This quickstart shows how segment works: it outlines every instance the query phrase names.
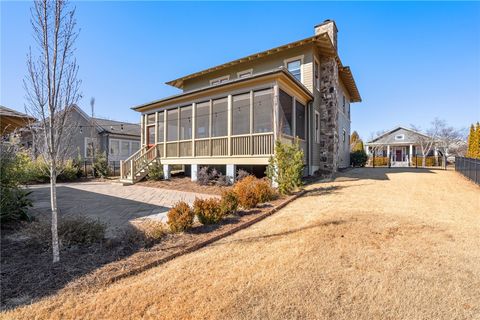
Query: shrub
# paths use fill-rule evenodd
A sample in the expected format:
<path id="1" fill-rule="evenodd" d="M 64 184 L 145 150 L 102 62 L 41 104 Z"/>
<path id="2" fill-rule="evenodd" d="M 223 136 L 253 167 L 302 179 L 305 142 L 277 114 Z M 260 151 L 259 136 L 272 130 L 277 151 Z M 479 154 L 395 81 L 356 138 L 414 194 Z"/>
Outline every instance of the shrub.
<path id="1" fill-rule="evenodd" d="M 197 183 L 201 185 L 208 185 L 210 181 L 210 176 L 208 172 L 208 167 L 202 167 L 197 173 Z"/>
<path id="2" fill-rule="evenodd" d="M 167 223 L 169 227 L 172 232 L 182 232 L 187 230 L 191 228 L 193 224 L 194 218 L 195 216 L 193 211 L 187 203 L 183 201 L 179 201 L 169 211 L 167 215 L 168 219 Z"/>
<path id="3" fill-rule="evenodd" d="M 217 223 L 222 220 L 224 215 L 220 205 L 220 200 L 215 198 L 211 198 L 205 199 L 196 198 L 193 205 L 193 210 L 199 221 L 203 224 L 213 224 Z"/>
<path id="4" fill-rule="evenodd" d="M 108 177 L 109 173 L 108 161 L 106 155 L 106 154 L 107 153 L 98 151 L 95 155 L 97 155 L 96 156 L 93 163 L 93 167 L 95 171 L 95 173 L 99 175 L 102 178 Z"/>
<path id="5" fill-rule="evenodd" d="M 299 146 L 298 140 L 295 140 L 293 144 L 283 143 L 280 141 L 276 141 L 275 150 L 275 154 L 270 158 L 266 173 L 271 180 L 277 182 L 279 191 L 282 194 L 289 194 L 296 188 L 300 187 L 302 184 L 302 176 L 304 156 L 303 150 Z"/>
<path id="6" fill-rule="evenodd" d="M 246 170 L 241 169 L 240 168 L 237 172 L 236 180 L 239 181 L 240 181 L 245 178 L 245 177 L 250 176 L 250 172 L 249 174 Z"/>
<path id="7" fill-rule="evenodd" d="M 125 231 L 121 238 L 127 241 L 130 245 L 150 246 L 158 242 L 166 235 L 167 231 L 164 224 L 162 222 L 149 219 L 145 219 L 140 222 L 135 223 L 125 230 Z"/>
<path id="8" fill-rule="evenodd" d="M 215 181 L 219 179 L 217 178 L 219 178 L 221 174 L 217 169 L 213 168 L 209 174 L 209 180 L 211 181 Z"/>
<path id="9" fill-rule="evenodd" d="M 364 150 L 356 150 L 358 151 L 351 152 L 350 155 L 350 164 L 354 167 L 363 167 L 366 165 L 368 158 L 368 157 Z"/>
<path id="10" fill-rule="evenodd" d="M 276 197 L 276 193 L 274 189 L 270 186 L 270 181 L 269 181 L 265 179 L 256 179 L 255 186 L 254 184 L 254 189 L 256 194 L 259 199 L 259 203 L 262 203 L 270 201 L 275 199 Z"/>
<path id="11" fill-rule="evenodd" d="M 257 179 L 253 176 L 248 176 L 243 179 L 235 184 L 233 189 L 236 194 L 238 198 L 238 202 L 241 207 L 248 209 L 256 207 L 260 201 L 259 197 L 257 196 L 255 187 Z"/>
<path id="12" fill-rule="evenodd" d="M 216 184 L 219 186 L 226 186 L 230 185 L 231 181 L 229 177 L 220 173 L 216 181 Z"/>
<path id="13" fill-rule="evenodd" d="M 57 179 L 60 181 L 66 181 L 64 182 L 70 181 L 74 181 L 79 178 L 81 172 L 80 169 L 76 163 L 72 160 L 67 160 L 65 164 L 62 169 L 61 173 L 59 174 Z"/>
<path id="14" fill-rule="evenodd" d="M 147 177 L 148 180 L 153 180 L 157 181 L 162 179 L 163 177 L 163 168 L 161 164 L 157 161 L 149 167 L 149 171 Z"/>
<path id="15" fill-rule="evenodd" d="M 232 190 L 227 190 L 222 193 L 222 199 L 221 197 L 220 207 L 223 214 L 223 215 L 234 214 L 235 214 L 238 208 L 238 197 L 236 193 Z"/>

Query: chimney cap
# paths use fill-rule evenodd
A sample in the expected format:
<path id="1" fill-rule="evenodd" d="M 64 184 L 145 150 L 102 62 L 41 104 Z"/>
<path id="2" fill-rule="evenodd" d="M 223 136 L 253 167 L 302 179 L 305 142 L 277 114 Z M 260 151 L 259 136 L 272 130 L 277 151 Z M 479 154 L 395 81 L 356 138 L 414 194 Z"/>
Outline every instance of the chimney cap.
<path id="1" fill-rule="evenodd" d="M 325 19 L 327 20 L 323 20 L 325 21 L 321 23 L 314 26 L 314 28 L 318 28 L 317 27 L 331 23 L 333 23 L 334 26 L 336 31 L 338 32 L 338 31 L 335 21 L 331 19 Z"/>

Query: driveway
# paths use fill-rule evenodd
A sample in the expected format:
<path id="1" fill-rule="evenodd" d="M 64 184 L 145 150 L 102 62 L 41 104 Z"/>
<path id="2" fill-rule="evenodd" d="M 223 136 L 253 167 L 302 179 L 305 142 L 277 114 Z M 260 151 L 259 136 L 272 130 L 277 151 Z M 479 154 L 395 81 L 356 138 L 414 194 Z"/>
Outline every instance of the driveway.
<path id="1" fill-rule="evenodd" d="M 57 199 L 60 217 L 71 215 L 82 215 L 98 219 L 107 224 L 107 236 L 113 236 L 130 222 L 135 219 L 148 218 L 166 221 L 166 215 L 170 207 L 178 201 L 185 201 L 191 204 L 196 197 L 205 198 L 214 196 L 203 194 L 140 186 L 136 185 L 130 186 L 124 186 L 118 183 L 108 182 L 84 182 L 80 183 L 62 183 L 57 186 Z M 49 185 L 36 185 L 30 187 L 33 192 L 31 197 L 34 201 L 33 213 L 42 218 L 49 218 L 50 210 L 50 190 Z"/>
<path id="2" fill-rule="evenodd" d="M 178 258 L 138 275 L 127 278 L 97 291 L 65 292 L 15 310 L 7 318 L 28 318 L 34 314 L 40 318 L 83 318 L 244 319 L 480 319 L 480 188 L 453 171 L 365 168 L 342 173 L 334 182 L 310 185 L 311 192 L 293 202 L 275 214 L 250 227 L 200 250 Z"/>

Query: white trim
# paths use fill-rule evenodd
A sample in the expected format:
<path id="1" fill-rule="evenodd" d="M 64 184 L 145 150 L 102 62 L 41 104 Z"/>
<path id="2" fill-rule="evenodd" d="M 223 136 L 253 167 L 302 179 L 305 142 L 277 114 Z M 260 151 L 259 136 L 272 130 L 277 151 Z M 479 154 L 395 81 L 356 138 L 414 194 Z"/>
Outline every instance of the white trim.
<path id="1" fill-rule="evenodd" d="M 320 143 L 320 113 L 316 110 L 314 110 L 315 115 L 314 120 L 314 127 L 315 143 Z M 317 114 L 318 116 L 318 129 L 316 128 L 317 124 L 316 119 L 317 121 Z"/>
<path id="2" fill-rule="evenodd" d="M 93 144 L 95 144 L 95 142 L 97 139 L 98 138 L 84 137 L 84 158 L 93 158 L 90 156 L 88 156 L 87 151 L 87 147 L 90 140 L 92 140 Z M 92 146 L 95 147 L 95 145 Z"/>
<path id="3" fill-rule="evenodd" d="M 230 79 L 230 75 L 227 75 L 220 77 L 210 80 L 210 85 L 216 85 L 229 80 Z M 217 82 L 217 81 L 219 82 L 214 84 L 214 82 Z"/>
<path id="4" fill-rule="evenodd" d="M 300 81 L 303 85 L 304 81 L 304 73 L 303 69 L 304 63 L 304 55 L 299 55 L 301 56 L 297 56 L 286 59 L 284 59 L 284 66 L 288 71 L 288 63 L 300 60 L 300 74 L 301 78 Z"/>
<path id="5" fill-rule="evenodd" d="M 237 73 L 237 78 L 245 78 L 253 75 L 253 70 L 252 68 L 250 69 L 245 70 L 238 72 Z M 241 75 L 246 75 L 244 74 L 248 74 L 247 76 L 241 77 Z"/>

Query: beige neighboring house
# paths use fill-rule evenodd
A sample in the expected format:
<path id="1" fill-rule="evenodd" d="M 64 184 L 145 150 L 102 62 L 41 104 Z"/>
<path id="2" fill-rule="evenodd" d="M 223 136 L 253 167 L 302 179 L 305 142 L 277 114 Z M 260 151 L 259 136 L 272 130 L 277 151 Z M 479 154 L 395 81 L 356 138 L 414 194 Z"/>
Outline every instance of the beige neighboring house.
<path id="1" fill-rule="evenodd" d="M 337 45 L 337 28 L 334 21 L 328 20 L 314 27 L 313 36 L 232 61 L 167 82 L 167 84 L 182 89 L 182 93 L 140 105 L 133 108 L 141 114 L 142 137 L 140 150 L 122 164 L 122 181 L 133 183 L 143 178 L 148 172 L 149 164 L 159 162 L 163 164 L 166 177 L 168 179 L 171 165 L 184 165 L 194 181 L 199 167 L 206 165 L 222 167 L 227 175 L 233 178 L 237 168 L 264 169 L 273 153 L 276 139 L 288 142 L 298 138 L 305 155 L 306 175 L 321 171 L 335 172 L 340 168 L 349 166 L 350 104 L 362 100 L 349 67 L 343 65 L 338 54 Z"/>

